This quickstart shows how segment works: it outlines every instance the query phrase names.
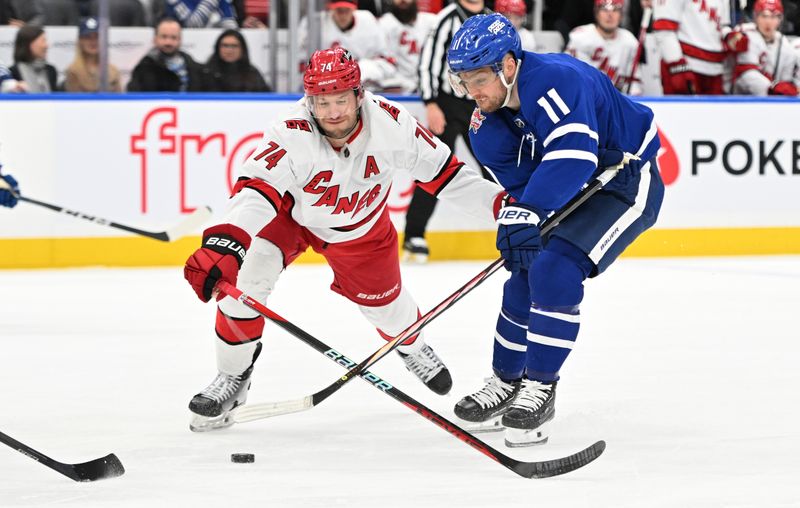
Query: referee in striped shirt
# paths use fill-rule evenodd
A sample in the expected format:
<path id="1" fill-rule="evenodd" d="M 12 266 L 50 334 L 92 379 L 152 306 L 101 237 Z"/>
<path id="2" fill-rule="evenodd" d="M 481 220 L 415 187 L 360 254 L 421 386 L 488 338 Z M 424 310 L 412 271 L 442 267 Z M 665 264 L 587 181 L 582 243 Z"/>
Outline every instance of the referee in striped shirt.
<path id="1" fill-rule="evenodd" d="M 424 42 L 419 63 L 419 86 L 421 97 L 426 106 L 428 128 L 436 135 L 454 152 L 457 137 L 461 135 L 469 148 L 470 146 L 468 131 L 469 123 L 475 103 L 463 96 L 457 95 L 450 86 L 447 74 L 446 53 L 452 38 L 466 19 L 474 15 L 491 13 L 483 0 L 458 0 L 441 10 L 438 14 L 435 26 Z M 428 245 L 424 237 L 428 221 L 432 215 L 436 204 L 436 198 L 424 191 L 420 187 L 416 187 L 406 215 L 403 250 L 405 259 L 421 262 L 426 261 L 429 253 Z"/>

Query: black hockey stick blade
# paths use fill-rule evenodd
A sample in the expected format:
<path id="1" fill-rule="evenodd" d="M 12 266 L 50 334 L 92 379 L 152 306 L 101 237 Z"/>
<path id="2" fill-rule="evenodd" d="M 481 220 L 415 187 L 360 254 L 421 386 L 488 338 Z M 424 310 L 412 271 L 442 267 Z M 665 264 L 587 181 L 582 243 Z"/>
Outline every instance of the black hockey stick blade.
<path id="1" fill-rule="evenodd" d="M 24 455 L 78 482 L 88 482 L 122 476 L 125 471 L 124 467 L 118 457 L 112 453 L 104 457 L 82 463 L 74 464 L 62 463 L 18 441 L 4 433 L 0 432 L 0 441 Z"/>
<path id="2" fill-rule="evenodd" d="M 590 463 L 599 457 L 604 451 L 606 447 L 605 441 L 600 440 L 589 447 L 576 453 L 566 457 L 536 462 L 527 462 L 513 461 L 517 464 L 506 465 L 516 473 L 526 478 L 537 479 L 546 478 L 561 475 L 573 471 Z"/>

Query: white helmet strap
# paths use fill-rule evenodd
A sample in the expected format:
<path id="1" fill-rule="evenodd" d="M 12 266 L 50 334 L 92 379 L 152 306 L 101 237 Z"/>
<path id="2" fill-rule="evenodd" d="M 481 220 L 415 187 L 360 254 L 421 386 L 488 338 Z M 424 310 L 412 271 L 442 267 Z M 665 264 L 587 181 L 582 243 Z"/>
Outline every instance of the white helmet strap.
<path id="1" fill-rule="evenodd" d="M 506 96 L 501 108 L 506 107 L 510 100 L 512 94 L 512 90 L 517 80 L 517 79 L 521 64 L 521 60 L 516 58 L 516 67 L 512 81 L 509 83 L 507 82 L 504 74 L 501 69 L 500 76 L 501 83 L 502 83 L 506 89 Z"/>

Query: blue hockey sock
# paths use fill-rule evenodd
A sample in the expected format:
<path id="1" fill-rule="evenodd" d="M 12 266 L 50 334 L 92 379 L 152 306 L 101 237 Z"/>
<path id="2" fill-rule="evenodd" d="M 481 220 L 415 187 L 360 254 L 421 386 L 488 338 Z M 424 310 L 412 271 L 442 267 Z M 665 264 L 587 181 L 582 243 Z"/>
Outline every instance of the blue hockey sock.
<path id="1" fill-rule="evenodd" d="M 527 337 L 528 343 L 526 359 L 526 377 L 544 382 L 558 381 L 560 369 L 573 347 L 578 334 L 580 323 L 579 305 L 583 298 L 583 282 L 593 268 L 593 264 L 589 258 L 575 246 L 558 238 L 552 238 L 545 249 L 534 261 L 529 277 L 532 299 Z"/>
<path id="2" fill-rule="evenodd" d="M 530 301 L 527 272 L 522 271 L 512 275 L 504 286 L 502 307 L 497 322 L 495 333 L 493 361 L 493 369 L 495 374 L 504 381 L 511 381 L 520 379 L 525 369 L 527 344 L 528 314 L 528 302 Z"/>

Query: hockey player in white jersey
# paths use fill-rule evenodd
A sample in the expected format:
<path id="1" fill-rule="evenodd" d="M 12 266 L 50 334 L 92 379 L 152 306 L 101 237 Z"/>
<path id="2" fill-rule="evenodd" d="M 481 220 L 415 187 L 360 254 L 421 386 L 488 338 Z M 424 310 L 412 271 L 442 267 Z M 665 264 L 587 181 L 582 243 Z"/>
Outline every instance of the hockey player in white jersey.
<path id="1" fill-rule="evenodd" d="M 641 82 L 637 68 L 636 76 L 631 77 L 638 48 L 638 41 L 632 33 L 620 26 L 624 0 L 595 0 L 595 23 L 583 25 L 575 28 L 570 32 L 565 52 L 589 64 L 605 73 L 619 91 L 626 91 L 630 88 L 630 95 L 641 95 Z"/>
<path id="2" fill-rule="evenodd" d="M 185 276 L 201 300 L 209 301 L 219 280 L 227 281 L 264 303 L 283 270 L 309 247 L 323 255 L 335 274 L 331 289 L 353 302 L 384 338 L 394 337 L 418 319 L 419 308 L 401 282 L 397 234 L 389 218 L 386 204 L 395 170 L 408 170 L 425 190 L 457 205 L 467 217 L 493 218 L 506 194 L 499 186 L 482 178 L 476 169 L 466 171 L 447 146 L 420 125 L 404 107 L 363 90 L 358 64 L 344 48 L 315 51 L 304 75 L 305 96 L 294 110 L 269 127 L 261 143 L 240 170 L 223 223 L 204 230 L 202 246 L 186 261 Z M 232 411 L 245 402 L 255 359 L 259 355 L 264 318 L 230 297 L 220 300 L 216 321 L 218 375 L 210 385 L 191 400 L 192 430 L 201 431 L 232 425 Z M 407 367 L 434 392 L 445 395 L 453 384 L 446 366 L 418 334 L 397 348 Z"/>
<path id="3" fill-rule="evenodd" d="M 759 96 L 776 95 L 797 96 L 800 76 L 798 57 L 791 44 L 779 30 L 783 17 L 784 8 L 781 0 L 757 0 L 754 6 L 754 23 L 748 23 L 741 26 L 741 30 L 748 40 L 748 50 L 737 55 L 734 71 L 734 93 Z"/>
<path id="4" fill-rule="evenodd" d="M 436 15 L 426 12 L 419 12 L 416 0 L 392 0 L 390 8 L 379 20 L 379 24 L 384 34 L 388 56 L 394 61 L 398 71 L 394 76 L 384 79 L 381 83 L 384 89 L 397 89 L 404 93 L 413 93 L 417 91 L 419 84 L 418 66 L 422 44 L 435 25 Z"/>
<path id="5" fill-rule="evenodd" d="M 723 94 L 723 78 L 724 62 L 729 53 L 739 53 L 747 49 L 747 40 L 740 33 L 730 29 L 730 0 L 655 0 L 653 7 L 653 27 L 661 55 L 661 78 L 664 94 L 690 94 L 719 95 Z"/>
<path id="6" fill-rule="evenodd" d="M 320 15 L 321 48 L 344 47 L 350 49 L 352 56 L 358 61 L 364 85 L 369 89 L 381 89 L 383 81 L 393 77 L 397 72 L 397 68 L 389 56 L 382 30 L 373 14 L 366 10 L 357 10 L 357 0 L 328 0 L 327 10 Z M 308 42 L 308 19 L 303 17 L 298 28 L 301 53 L 306 59 L 309 55 Z"/>
<path id="7" fill-rule="evenodd" d="M 511 22 L 519 34 L 521 41 L 523 50 L 528 51 L 536 51 L 536 42 L 532 31 L 524 27 L 523 25 L 527 15 L 527 9 L 524 0 L 495 0 L 495 12 L 502 14 Z"/>

